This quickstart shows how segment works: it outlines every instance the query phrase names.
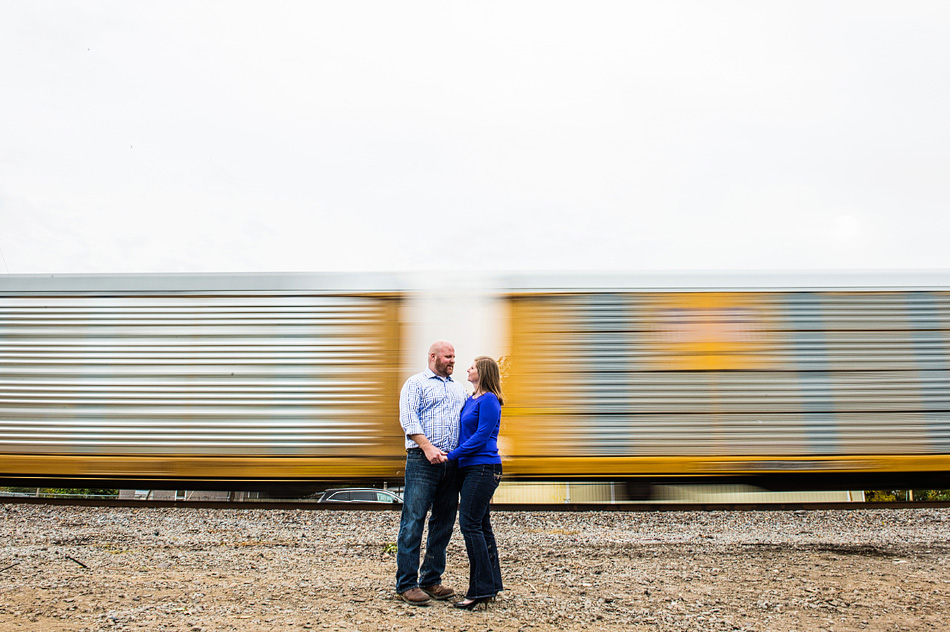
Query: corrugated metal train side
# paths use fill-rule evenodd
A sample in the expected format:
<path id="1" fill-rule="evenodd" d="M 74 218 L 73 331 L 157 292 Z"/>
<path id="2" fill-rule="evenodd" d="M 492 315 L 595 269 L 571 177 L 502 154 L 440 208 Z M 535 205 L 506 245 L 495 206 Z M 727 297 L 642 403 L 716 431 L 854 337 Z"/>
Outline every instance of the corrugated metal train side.
<path id="1" fill-rule="evenodd" d="M 510 376 L 505 385 L 510 395 L 503 430 L 512 473 L 528 477 L 675 480 L 694 479 L 753 482 L 772 488 L 867 488 L 867 484 L 947 486 L 950 467 L 950 292 L 926 290 L 859 290 L 750 291 L 623 291 L 521 291 L 509 295 L 513 327 Z"/>
<path id="2" fill-rule="evenodd" d="M 88 485 L 96 481 L 122 481 L 154 486 L 158 481 L 209 488 L 279 487 L 289 482 L 394 477 L 405 461 L 398 425 L 391 422 L 398 405 L 400 343 L 400 292 L 345 290 L 345 284 L 324 277 L 158 276 L 7 277 L 16 287 L 0 293 L 0 477 L 10 482 L 59 480 Z"/>
<path id="3" fill-rule="evenodd" d="M 480 333 L 456 346 L 482 352 L 486 331 L 504 331 L 506 401 L 501 440 L 507 478 L 527 480 L 626 480 L 634 482 L 737 481 L 779 489 L 869 489 L 877 486 L 950 487 L 950 283 L 944 275 L 883 281 L 877 275 L 859 277 L 860 282 L 796 284 L 759 275 L 745 284 L 714 276 L 712 283 L 694 283 L 675 276 L 644 284 L 642 278 L 616 277 L 608 283 L 553 276 L 542 279 L 492 279 L 479 318 Z M 405 456 L 398 421 L 398 396 L 403 379 L 423 365 L 424 345 L 440 335 L 439 293 L 423 301 L 425 319 L 406 307 L 427 291 L 394 275 L 10 275 L 0 278 L 0 477 L 4 484 L 68 482 L 82 487 L 107 483 L 146 487 L 272 489 L 324 481 L 401 479 Z M 459 357 L 459 370 L 471 360 Z"/>

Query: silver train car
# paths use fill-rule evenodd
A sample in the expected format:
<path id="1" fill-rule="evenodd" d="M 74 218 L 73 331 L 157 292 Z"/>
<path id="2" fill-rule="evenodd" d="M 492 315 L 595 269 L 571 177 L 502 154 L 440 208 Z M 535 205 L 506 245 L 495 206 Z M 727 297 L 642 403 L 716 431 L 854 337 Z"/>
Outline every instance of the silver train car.
<path id="1" fill-rule="evenodd" d="M 3 484 L 250 489 L 274 489 L 344 480 L 398 481 L 405 465 L 397 398 L 403 379 L 424 367 L 427 345 L 438 337 L 455 342 L 460 369 L 482 352 L 502 358 L 506 394 L 501 443 L 507 476 L 526 480 L 628 480 L 633 490 L 648 482 L 690 481 L 745 482 L 775 489 L 943 488 L 950 481 L 950 276 L 944 273 L 831 274 L 523 275 L 425 277 L 345 274 L 171 275 L 8 275 L 0 278 L 0 480 Z"/>

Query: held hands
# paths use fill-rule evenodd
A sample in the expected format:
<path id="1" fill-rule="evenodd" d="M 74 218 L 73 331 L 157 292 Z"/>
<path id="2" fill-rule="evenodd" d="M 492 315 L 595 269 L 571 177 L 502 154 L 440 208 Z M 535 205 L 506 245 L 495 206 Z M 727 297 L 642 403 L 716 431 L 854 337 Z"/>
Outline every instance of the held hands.
<path id="1" fill-rule="evenodd" d="M 431 444 L 423 448 L 423 452 L 431 464 L 437 464 L 446 462 L 448 459 L 446 458 L 447 452 L 437 448 Z"/>
<path id="2" fill-rule="evenodd" d="M 437 464 L 447 462 L 447 453 L 431 444 L 424 434 L 413 434 L 406 437 L 411 439 L 423 452 L 428 461 L 432 464 Z"/>

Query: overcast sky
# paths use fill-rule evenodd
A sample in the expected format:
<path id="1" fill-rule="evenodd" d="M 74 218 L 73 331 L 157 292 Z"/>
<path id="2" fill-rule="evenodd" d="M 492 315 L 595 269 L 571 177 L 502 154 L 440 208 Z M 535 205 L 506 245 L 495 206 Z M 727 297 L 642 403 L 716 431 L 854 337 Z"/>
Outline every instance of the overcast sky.
<path id="1" fill-rule="evenodd" d="M 0 0 L 0 250 L 8 273 L 412 270 L 950 268 L 950 2 L 550 2 L 56 2 Z"/>

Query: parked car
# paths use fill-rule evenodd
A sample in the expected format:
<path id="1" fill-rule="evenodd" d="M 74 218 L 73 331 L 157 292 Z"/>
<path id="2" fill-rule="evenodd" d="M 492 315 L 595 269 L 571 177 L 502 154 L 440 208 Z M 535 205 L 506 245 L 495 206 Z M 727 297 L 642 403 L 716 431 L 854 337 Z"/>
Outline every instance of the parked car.
<path id="1" fill-rule="evenodd" d="M 365 503 L 373 503 L 402 504 L 403 500 L 399 495 L 393 492 L 386 490 L 371 488 L 344 488 L 340 489 L 331 489 L 324 491 L 317 502 Z"/>

